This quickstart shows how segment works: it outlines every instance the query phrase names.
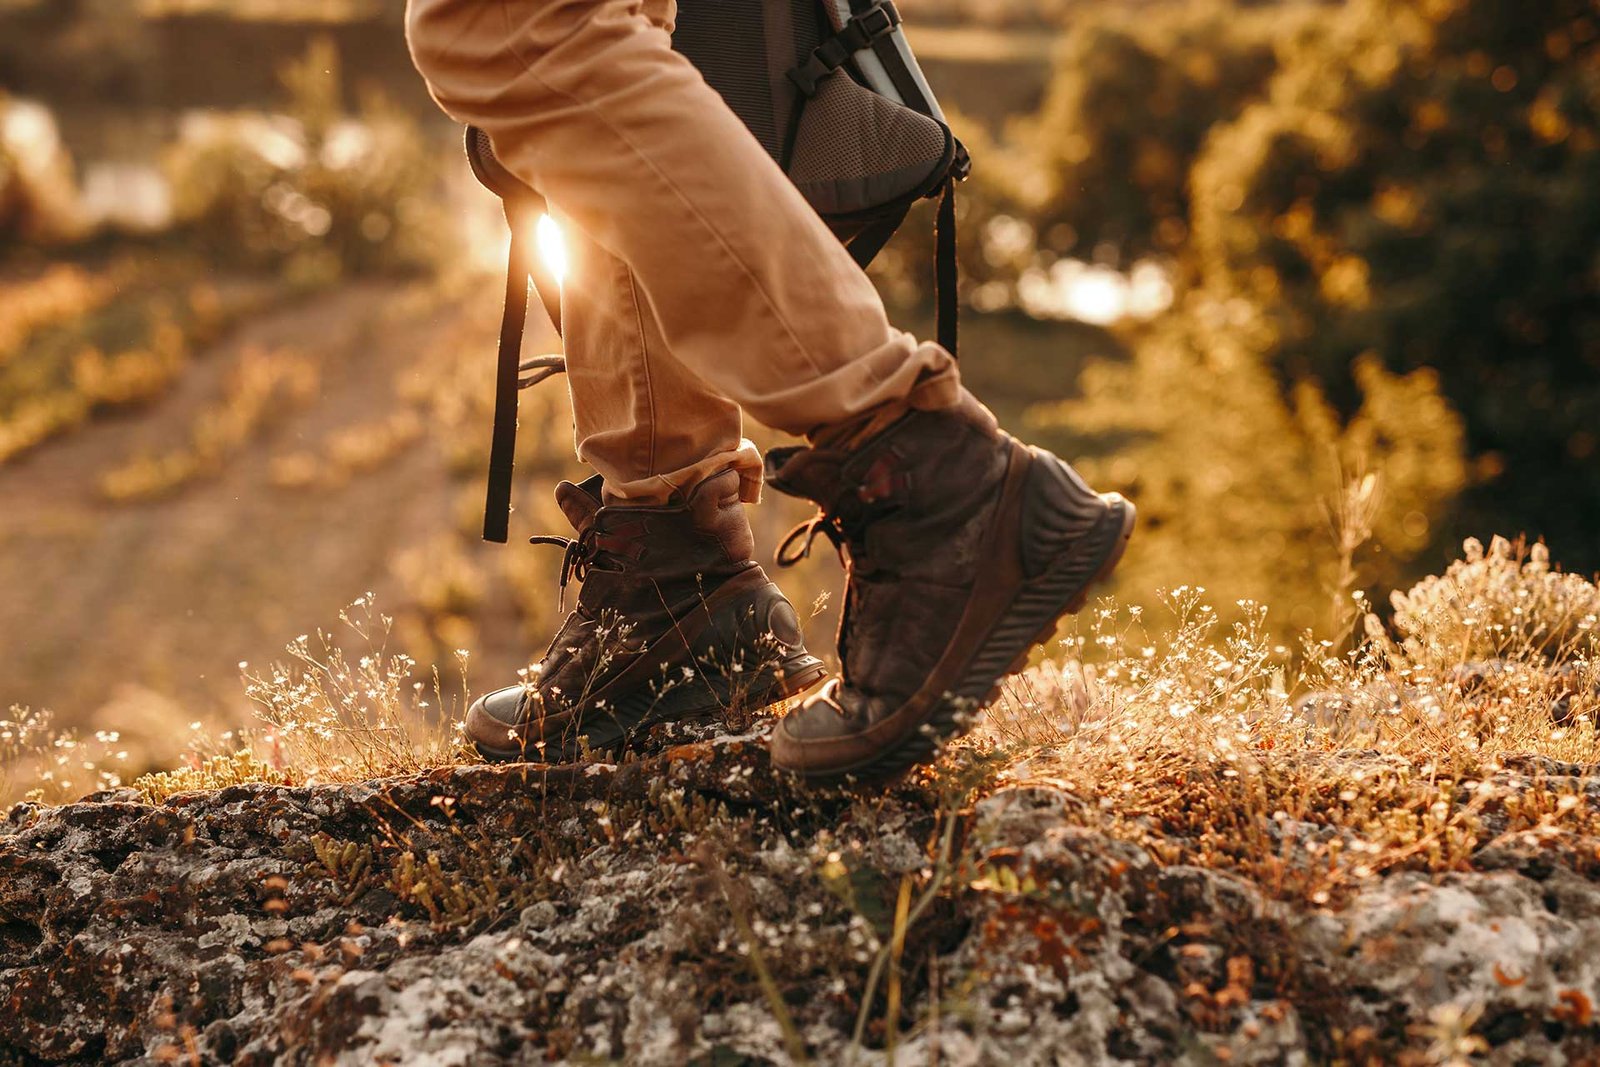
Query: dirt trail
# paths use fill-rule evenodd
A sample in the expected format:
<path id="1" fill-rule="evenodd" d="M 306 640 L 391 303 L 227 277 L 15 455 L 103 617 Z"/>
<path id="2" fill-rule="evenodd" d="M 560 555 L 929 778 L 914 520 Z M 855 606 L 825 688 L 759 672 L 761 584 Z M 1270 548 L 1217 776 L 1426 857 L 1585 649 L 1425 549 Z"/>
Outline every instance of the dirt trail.
<path id="1" fill-rule="evenodd" d="M 62 721 L 83 723 L 119 684 L 147 687 L 181 700 L 194 717 L 242 705 L 237 663 L 269 660 L 294 635 L 334 620 L 340 607 L 370 589 L 382 594 L 394 585 L 389 565 L 396 551 L 451 526 L 445 459 L 425 441 L 335 490 L 288 490 L 269 485 L 270 461 L 288 450 L 313 446 L 332 430 L 382 418 L 393 408 L 397 379 L 437 347 L 462 345 L 462 330 L 490 331 L 494 320 L 402 283 L 366 283 L 318 294 L 249 321 L 197 360 L 170 394 L 145 409 L 96 422 L 0 469 L 0 708 L 11 703 L 53 708 Z M 117 505 L 101 498 L 96 485 L 103 473 L 139 453 L 162 453 L 184 444 L 196 416 L 218 403 L 231 373 L 250 351 L 295 350 L 320 365 L 320 391 L 312 403 L 274 417 L 215 477 L 197 480 L 158 500 Z"/>
<path id="2" fill-rule="evenodd" d="M 0 713 L 13 704 L 52 710 L 58 725 L 119 730 L 136 757 L 171 760 L 190 721 L 232 725 L 250 721 L 238 664 L 266 666 L 299 634 L 338 626 L 338 611 L 371 590 L 382 610 L 401 617 L 393 646 L 450 671 L 457 647 L 471 649 L 470 682 L 476 692 L 502 683 L 539 654 L 556 623 L 560 554 L 517 542 L 531 532 L 567 532 L 549 489 L 556 479 L 588 474 L 572 457 L 570 410 L 560 381 L 523 395 L 513 544 L 495 547 L 477 541 L 482 489 L 479 447 L 486 457 L 498 286 L 366 281 L 318 293 L 253 316 L 193 360 L 171 391 L 147 407 L 106 416 L 0 467 Z M 307 402 L 276 410 L 220 468 L 157 498 L 117 504 L 99 489 L 103 475 L 137 457 L 165 455 L 188 446 L 198 417 L 216 414 L 245 360 L 276 351 L 309 361 L 319 369 L 318 390 Z M 379 423 L 409 403 L 425 429 L 419 438 L 331 486 L 286 487 L 273 482 L 273 462 L 295 454 L 327 455 L 332 434 Z M 827 553 L 780 577 L 805 619 L 812 650 L 829 656 L 836 609 L 837 564 Z M 767 503 L 750 513 L 762 560 L 809 507 L 770 493 Z M 554 341 L 531 328 L 529 352 Z"/>

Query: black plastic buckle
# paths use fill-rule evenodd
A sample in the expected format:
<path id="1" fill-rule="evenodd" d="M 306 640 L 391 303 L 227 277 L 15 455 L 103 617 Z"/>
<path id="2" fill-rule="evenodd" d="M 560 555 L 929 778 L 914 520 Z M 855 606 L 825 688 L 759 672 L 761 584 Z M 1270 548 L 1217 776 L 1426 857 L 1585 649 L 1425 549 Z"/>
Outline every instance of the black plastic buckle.
<path id="1" fill-rule="evenodd" d="M 958 181 L 965 181 L 970 177 L 972 168 L 972 160 L 969 150 L 958 138 L 955 143 L 955 154 L 949 172 L 949 176 Z"/>
<path id="2" fill-rule="evenodd" d="M 892 0 L 883 1 L 849 20 L 841 30 L 818 46 L 803 64 L 789 71 L 788 78 L 808 97 L 814 96 L 820 82 L 838 70 L 857 52 L 872 46 L 876 41 L 890 35 L 901 25 L 902 19 Z"/>
<path id="3" fill-rule="evenodd" d="M 814 96 L 821 81 L 830 76 L 849 60 L 851 53 L 837 36 L 827 40 L 814 51 L 804 64 L 790 71 L 787 77 L 808 97 Z"/>
<path id="4" fill-rule="evenodd" d="M 900 15 L 891 0 L 884 0 L 872 8 L 855 17 L 850 21 L 860 25 L 868 41 L 874 41 L 893 32 L 901 21 Z"/>

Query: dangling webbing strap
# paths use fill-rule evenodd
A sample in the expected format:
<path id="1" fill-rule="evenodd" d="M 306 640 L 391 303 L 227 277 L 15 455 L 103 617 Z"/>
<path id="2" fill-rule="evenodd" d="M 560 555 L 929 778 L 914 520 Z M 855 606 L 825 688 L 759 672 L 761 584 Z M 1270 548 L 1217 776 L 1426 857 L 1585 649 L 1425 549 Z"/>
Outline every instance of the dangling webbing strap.
<path id="1" fill-rule="evenodd" d="M 517 426 L 518 392 L 566 369 L 561 356 L 540 356 L 524 361 L 520 358 L 531 288 L 537 293 L 558 334 L 562 328 L 558 283 L 534 252 L 535 225 L 545 206 L 542 200 L 520 197 L 503 201 L 511 236 L 503 316 L 499 335 L 493 421 L 483 533 L 484 540 L 501 544 L 508 542 Z"/>
<path id="2" fill-rule="evenodd" d="M 937 342 L 954 356 L 958 357 L 959 329 L 958 252 L 955 206 L 955 177 L 949 177 L 943 183 L 936 224 L 935 278 L 936 334 Z M 866 269 L 897 231 L 909 212 L 909 203 L 894 213 L 863 228 L 846 246 L 858 265 Z"/>
<path id="3" fill-rule="evenodd" d="M 528 305 L 530 262 L 529 235 L 520 227 L 508 202 L 507 214 L 511 229 L 504 308 L 499 337 L 493 422 L 483 536 L 486 541 L 505 544 L 508 540 L 517 422 L 517 404 L 520 352 Z"/>
<path id="4" fill-rule="evenodd" d="M 958 285 L 959 272 L 955 194 L 956 178 L 952 176 L 945 181 L 936 223 L 935 279 L 936 283 L 936 332 L 938 343 L 954 357 L 958 357 L 960 303 Z"/>

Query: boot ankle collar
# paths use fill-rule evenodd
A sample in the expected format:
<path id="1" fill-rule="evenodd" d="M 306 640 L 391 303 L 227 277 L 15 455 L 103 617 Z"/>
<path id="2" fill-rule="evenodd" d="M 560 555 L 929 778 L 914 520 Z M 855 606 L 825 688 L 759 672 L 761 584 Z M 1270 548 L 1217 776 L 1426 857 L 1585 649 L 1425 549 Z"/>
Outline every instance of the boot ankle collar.
<path id="1" fill-rule="evenodd" d="M 850 457 L 837 452 L 800 448 L 781 451 L 769 469 L 768 480 L 779 491 L 813 500 L 820 506 L 816 516 L 791 530 L 778 547 L 774 562 L 787 568 L 808 557 L 818 535 L 830 540 L 844 563 L 846 546 L 859 537 L 872 518 L 907 500 L 911 485 L 905 457 L 881 439 Z"/>
<path id="2" fill-rule="evenodd" d="M 580 536 L 593 524 L 596 516 L 602 508 L 604 488 L 602 477 L 597 475 L 577 484 L 563 480 L 555 489 L 555 499 L 564 515 Z"/>
<path id="3" fill-rule="evenodd" d="M 904 499 L 911 484 L 905 458 L 886 433 L 854 453 L 808 448 L 801 446 L 772 450 L 766 458 L 766 480 L 776 491 L 813 501 L 826 510 L 849 520 L 861 511 Z"/>

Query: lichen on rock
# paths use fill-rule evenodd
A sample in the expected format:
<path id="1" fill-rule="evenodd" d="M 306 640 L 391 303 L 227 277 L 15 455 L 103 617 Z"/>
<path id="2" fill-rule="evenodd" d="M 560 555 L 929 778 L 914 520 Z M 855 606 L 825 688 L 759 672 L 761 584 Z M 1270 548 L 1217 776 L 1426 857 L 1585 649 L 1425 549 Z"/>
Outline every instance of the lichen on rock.
<path id="1" fill-rule="evenodd" d="M 1310 907 L 1236 871 L 1159 860 L 1144 846 L 1091 817 L 1100 806 L 1055 785 L 990 779 L 981 789 L 951 791 L 959 767 L 860 795 L 803 793 L 769 767 L 760 738 L 710 735 L 640 760 L 566 768 L 464 766 L 357 785 L 243 785 L 146 804 L 124 790 L 58 808 L 17 808 L 0 843 L 0 1062 L 402 1063 L 473 1064 L 489 1062 L 786 1063 L 796 1039 L 818 1063 L 886 1061 L 962 1064 L 1287 1064 L 1426 1056 L 1431 1048 L 1487 1049 L 1493 1062 L 1581 1063 L 1599 1054 L 1591 1010 L 1600 988 L 1600 893 L 1593 871 L 1514 835 L 1483 850 L 1476 870 L 1396 870 L 1326 907 Z M 1506 784 L 1529 791 L 1556 777 L 1592 799 L 1600 790 L 1590 768 L 1531 764 L 1504 771 Z M 932 888 L 929 906 L 907 925 L 908 902 Z M 1372 756 L 1333 754 L 1325 761 L 1364 767 Z"/>

